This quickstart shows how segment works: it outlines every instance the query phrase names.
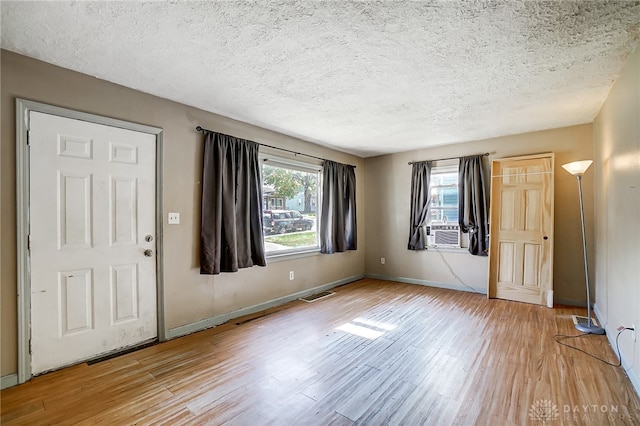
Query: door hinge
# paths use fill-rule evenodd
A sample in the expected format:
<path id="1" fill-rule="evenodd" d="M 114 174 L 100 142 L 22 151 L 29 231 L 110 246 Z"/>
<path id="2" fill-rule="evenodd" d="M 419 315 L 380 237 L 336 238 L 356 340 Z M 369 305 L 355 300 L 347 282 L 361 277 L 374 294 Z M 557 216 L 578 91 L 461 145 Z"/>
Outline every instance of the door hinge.
<path id="1" fill-rule="evenodd" d="M 31 130 L 28 130 L 27 133 L 27 146 L 30 146 L 31 138 Z"/>
<path id="2" fill-rule="evenodd" d="M 30 251 L 31 249 L 31 243 L 32 241 L 31 236 L 29 233 L 27 240 L 27 250 Z"/>
<path id="3" fill-rule="evenodd" d="M 30 337 L 29 339 L 28 346 L 29 354 L 32 354 L 32 341 Z"/>

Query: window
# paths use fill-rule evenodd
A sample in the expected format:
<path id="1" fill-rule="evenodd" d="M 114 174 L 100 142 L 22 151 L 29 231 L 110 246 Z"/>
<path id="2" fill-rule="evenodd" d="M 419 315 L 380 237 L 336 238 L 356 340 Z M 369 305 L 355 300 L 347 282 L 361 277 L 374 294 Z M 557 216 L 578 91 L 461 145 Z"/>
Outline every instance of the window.
<path id="1" fill-rule="evenodd" d="M 318 198 L 321 166 L 310 163 L 299 162 L 272 156 L 263 155 L 262 160 L 263 196 L 262 208 L 263 212 L 263 224 L 265 251 L 267 256 L 296 253 L 298 252 L 319 250 L 318 230 L 319 226 L 317 206 L 320 204 Z"/>
<path id="2" fill-rule="evenodd" d="M 456 164 L 452 166 L 436 166 L 432 168 L 430 184 L 431 192 L 430 215 L 429 222 L 435 224 L 443 224 L 458 223 L 458 168 Z"/>
<path id="3" fill-rule="evenodd" d="M 449 161 L 433 166 L 430 181 L 431 200 L 429 208 L 429 216 L 427 230 L 427 245 L 431 247 L 444 247 L 455 248 L 464 247 L 468 246 L 466 233 L 463 238 L 459 229 L 458 218 L 458 163 L 456 159 L 455 162 Z"/>

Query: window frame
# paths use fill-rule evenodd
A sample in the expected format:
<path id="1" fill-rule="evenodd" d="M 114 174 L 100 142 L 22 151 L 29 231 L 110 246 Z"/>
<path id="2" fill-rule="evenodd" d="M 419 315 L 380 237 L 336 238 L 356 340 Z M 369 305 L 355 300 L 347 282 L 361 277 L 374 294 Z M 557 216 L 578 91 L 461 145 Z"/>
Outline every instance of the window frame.
<path id="1" fill-rule="evenodd" d="M 283 156 L 275 154 L 260 152 L 259 159 L 261 166 L 261 181 L 264 188 L 264 166 L 266 165 L 290 170 L 317 174 L 316 191 L 316 196 L 312 197 L 312 201 L 311 205 L 316 207 L 315 225 L 316 229 L 316 244 L 313 246 L 307 246 L 282 250 L 277 250 L 267 251 L 265 246 L 265 257 L 271 261 L 320 254 L 320 247 L 319 232 L 321 220 L 321 211 L 322 175 L 323 169 L 322 164 L 311 160 L 307 161 L 298 159 L 293 159 Z M 263 205 L 264 199 L 264 193 L 261 202 L 261 212 L 264 221 L 264 210 L 272 210 Z M 285 198 L 282 210 L 291 210 L 286 207 L 287 199 Z M 269 235 L 263 234 L 263 244 L 267 243 L 265 238 Z"/>
<path id="2" fill-rule="evenodd" d="M 432 166 L 429 188 L 432 196 L 434 193 L 434 189 L 441 188 L 455 188 L 459 197 L 459 195 L 457 179 L 455 184 L 433 185 L 433 179 L 434 175 L 456 174 L 456 180 L 459 172 L 457 164 L 449 165 L 436 165 Z M 431 215 L 431 210 L 450 210 L 454 207 L 448 206 L 434 206 L 430 204 L 428 215 L 428 223 L 431 225 L 434 221 Z M 453 222 L 457 224 L 458 219 L 457 214 L 453 221 L 450 220 L 446 222 L 438 221 L 436 222 L 442 222 L 442 224 L 447 224 Z M 458 210 L 458 205 L 456 205 L 454 209 Z"/>
<path id="3" fill-rule="evenodd" d="M 462 232 L 459 226 L 457 217 L 452 221 L 450 220 L 446 222 L 437 221 L 434 223 L 431 216 L 431 209 L 441 210 L 452 209 L 448 206 L 434 207 L 430 205 L 429 208 L 427 226 L 454 224 L 458 226 L 459 242 L 458 246 L 431 244 L 429 235 L 426 242 L 426 248 L 431 249 L 436 249 L 442 251 L 466 251 L 468 248 L 468 234 Z M 449 188 L 456 187 L 459 201 L 459 183 L 444 185 L 433 185 L 433 176 L 440 174 L 449 174 L 454 173 L 459 178 L 459 159 L 452 159 L 450 160 L 442 160 L 433 162 L 430 176 L 429 189 L 432 194 L 435 188 Z M 456 210 L 460 209 L 457 205 Z"/>

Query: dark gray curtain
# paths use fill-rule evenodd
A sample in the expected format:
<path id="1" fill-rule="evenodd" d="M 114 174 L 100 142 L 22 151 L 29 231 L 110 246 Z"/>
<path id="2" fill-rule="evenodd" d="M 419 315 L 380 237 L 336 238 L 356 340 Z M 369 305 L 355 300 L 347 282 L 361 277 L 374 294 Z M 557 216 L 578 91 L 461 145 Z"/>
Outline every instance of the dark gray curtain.
<path id="1" fill-rule="evenodd" d="M 356 188 L 355 167 L 326 160 L 323 167 L 322 212 L 320 230 L 320 238 L 321 252 L 328 254 L 357 249 L 356 199 Z"/>
<path id="2" fill-rule="evenodd" d="M 488 245 L 488 202 L 485 169 L 483 165 L 483 155 L 461 157 L 459 163 L 459 202 L 458 221 L 462 232 L 469 233 L 469 252 L 474 255 L 479 255 L 483 256 L 487 255 Z"/>
<path id="3" fill-rule="evenodd" d="M 236 272 L 240 268 L 250 267 L 255 265 L 266 266 L 263 237 L 261 206 L 262 192 L 261 172 L 258 159 L 259 145 L 254 142 L 218 133 L 208 132 L 205 137 L 202 186 L 201 249 L 201 274 L 218 274 L 222 272 Z"/>
<path id="4" fill-rule="evenodd" d="M 408 250 L 423 250 L 426 248 L 427 236 L 424 228 L 427 223 L 429 210 L 429 206 L 431 201 L 430 186 L 430 178 L 432 165 L 432 161 L 414 162 L 412 168 L 411 195 L 410 228 L 408 246 Z"/>

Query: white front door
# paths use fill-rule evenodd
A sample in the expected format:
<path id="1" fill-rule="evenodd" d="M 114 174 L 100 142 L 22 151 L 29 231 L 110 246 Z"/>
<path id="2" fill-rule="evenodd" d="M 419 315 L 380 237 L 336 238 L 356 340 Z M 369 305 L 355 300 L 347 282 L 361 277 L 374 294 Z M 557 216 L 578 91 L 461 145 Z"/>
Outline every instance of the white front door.
<path id="1" fill-rule="evenodd" d="M 30 116 L 30 197 L 29 202 L 31 294 L 31 373 L 37 374 L 151 340 L 157 337 L 155 186 L 155 135 L 31 111 Z"/>

